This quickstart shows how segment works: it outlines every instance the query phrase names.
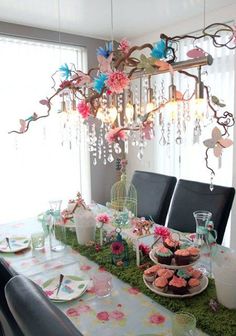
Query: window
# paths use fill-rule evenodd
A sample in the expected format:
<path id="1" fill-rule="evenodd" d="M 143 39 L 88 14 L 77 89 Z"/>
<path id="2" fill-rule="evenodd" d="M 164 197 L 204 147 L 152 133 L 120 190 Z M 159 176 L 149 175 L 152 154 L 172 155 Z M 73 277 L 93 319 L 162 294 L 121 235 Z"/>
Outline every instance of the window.
<path id="1" fill-rule="evenodd" d="M 19 119 L 29 118 L 35 111 L 38 115 L 45 114 L 47 110 L 45 106 L 38 104 L 40 100 L 51 96 L 53 82 L 50 76 L 64 63 L 73 63 L 76 69 L 86 71 L 87 63 L 86 48 L 36 42 L 28 40 L 4 37 L 0 37 L 1 80 L 0 85 L 1 105 L 0 142 L 1 167 L 0 172 L 0 203 L 1 209 L 0 222 L 34 216 L 48 208 L 48 201 L 55 198 L 67 201 L 75 196 L 77 192 L 81 192 L 87 202 L 90 198 L 90 175 L 89 156 L 85 139 L 85 131 L 83 123 L 76 117 L 71 117 L 67 120 L 63 120 L 63 114 L 57 113 L 60 107 L 60 103 L 57 98 L 53 102 L 52 110 L 49 118 L 43 118 L 32 124 L 28 132 L 19 135 L 13 134 L 8 134 L 8 131 L 21 129 Z"/>

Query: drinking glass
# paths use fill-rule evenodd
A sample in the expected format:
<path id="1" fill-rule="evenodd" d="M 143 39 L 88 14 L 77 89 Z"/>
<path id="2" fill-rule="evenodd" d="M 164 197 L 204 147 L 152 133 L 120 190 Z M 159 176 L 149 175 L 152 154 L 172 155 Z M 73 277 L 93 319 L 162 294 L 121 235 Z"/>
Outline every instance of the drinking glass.
<path id="1" fill-rule="evenodd" d="M 112 286 L 112 277 L 110 273 L 106 272 L 99 272 L 95 274 L 94 273 L 93 279 L 94 289 L 97 297 L 106 297 L 110 295 L 111 294 Z"/>
<path id="2" fill-rule="evenodd" d="M 33 250 L 40 250 L 44 248 L 45 242 L 45 237 L 44 232 L 35 232 L 37 233 L 32 233 L 31 237 L 31 241 Z"/>
<path id="3" fill-rule="evenodd" d="M 189 313 L 185 312 L 178 312 L 176 313 L 175 313 L 172 319 L 172 336 L 193 336 L 195 335 L 196 327 L 196 320 L 195 316 Z"/>
<path id="4" fill-rule="evenodd" d="M 65 230 L 64 226 L 60 223 L 60 219 L 61 207 L 62 200 L 51 200 L 53 201 L 49 201 L 50 207 L 50 216 L 51 216 L 50 220 L 49 229 L 49 241 L 50 249 L 55 252 L 59 252 L 63 250 L 65 246 L 62 240 L 66 239 L 65 238 Z M 57 235 L 59 235 L 61 240 L 58 239 Z"/>
<path id="5" fill-rule="evenodd" d="M 204 210 L 199 210 L 192 213 L 195 219 L 196 223 L 196 243 L 200 248 L 203 244 L 204 246 L 205 239 L 206 229 L 209 222 L 211 220 L 212 214 L 211 212 Z"/>

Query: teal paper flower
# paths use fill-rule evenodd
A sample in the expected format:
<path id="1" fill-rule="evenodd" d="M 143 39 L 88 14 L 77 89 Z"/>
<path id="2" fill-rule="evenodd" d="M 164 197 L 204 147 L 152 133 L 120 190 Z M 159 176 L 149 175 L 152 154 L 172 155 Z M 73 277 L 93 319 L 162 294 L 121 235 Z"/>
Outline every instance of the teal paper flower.
<path id="1" fill-rule="evenodd" d="M 68 79 L 71 75 L 71 70 L 70 70 L 68 65 L 66 62 L 65 64 L 60 66 L 59 70 L 61 74 L 61 76 L 65 78 L 66 79 Z"/>
<path id="2" fill-rule="evenodd" d="M 151 56 L 152 57 L 156 59 L 162 59 L 166 57 L 166 44 L 165 40 L 162 39 L 156 43 L 154 43 L 153 49 L 150 54 Z"/>
<path id="3" fill-rule="evenodd" d="M 108 76 L 106 74 L 102 73 L 98 76 L 100 77 L 95 78 L 93 86 L 94 90 L 100 94 L 105 84 L 106 79 L 107 81 Z"/>

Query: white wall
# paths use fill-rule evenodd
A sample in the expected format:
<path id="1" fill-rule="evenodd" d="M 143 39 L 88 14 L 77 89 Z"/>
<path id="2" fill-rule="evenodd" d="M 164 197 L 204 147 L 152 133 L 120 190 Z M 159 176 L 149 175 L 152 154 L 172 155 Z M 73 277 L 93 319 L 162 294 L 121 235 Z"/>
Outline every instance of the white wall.
<path id="1" fill-rule="evenodd" d="M 138 38 L 130 42 L 133 45 L 140 45 L 147 42 L 153 43 L 160 39 L 160 33 L 164 33 L 170 36 L 181 35 L 192 32 L 197 31 L 202 29 L 204 20 L 202 16 L 198 16 L 186 21 L 181 22 L 177 25 L 173 26 L 167 26 L 160 30 Z M 127 174 L 130 179 L 134 170 L 156 171 L 156 162 L 158 154 L 156 151 L 155 141 L 150 141 L 145 151 L 143 159 L 141 161 L 137 159 L 137 149 L 129 145 L 128 161 Z M 210 13 L 206 13 L 205 20 L 205 25 L 208 26 L 210 24 L 217 22 L 221 23 L 226 22 L 235 21 L 236 17 L 236 3 L 230 6 L 222 6 L 222 8 L 216 11 Z M 232 220 L 231 228 L 229 233 L 230 237 L 230 247 L 236 249 L 236 196 L 235 198 L 231 214 Z M 232 186 L 236 187 L 236 169 L 234 168 L 233 171 L 233 177 Z M 236 150 L 234 147 L 233 154 L 233 166 L 236 167 Z M 235 144 L 236 142 L 236 132 L 234 129 L 234 134 L 233 138 Z M 235 100 L 234 111 L 229 111 L 233 113 L 236 109 L 236 95 Z M 235 79 L 233 84 L 235 88 L 236 78 L 236 74 Z M 235 59 L 235 70 L 236 68 L 236 57 Z M 220 175 L 220 170 L 216 173 Z"/>

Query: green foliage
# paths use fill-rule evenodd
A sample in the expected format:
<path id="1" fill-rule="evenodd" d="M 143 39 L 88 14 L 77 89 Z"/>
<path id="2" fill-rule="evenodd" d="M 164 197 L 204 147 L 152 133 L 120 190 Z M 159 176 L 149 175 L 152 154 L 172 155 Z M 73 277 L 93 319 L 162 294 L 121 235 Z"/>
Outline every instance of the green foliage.
<path id="1" fill-rule="evenodd" d="M 104 245 L 99 252 L 96 251 L 95 246 L 84 246 L 78 245 L 75 232 L 68 230 L 67 231 L 66 243 L 76 250 L 82 255 L 95 262 L 125 282 L 138 289 L 144 294 L 168 309 L 173 312 L 182 311 L 190 312 L 196 316 L 197 320 L 197 326 L 206 333 L 211 336 L 236 336 L 236 310 L 230 310 L 220 305 L 218 311 L 214 312 L 209 306 L 209 300 L 212 299 L 216 300 L 216 293 L 214 281 L 210 279 L 208 287 L 205 291 L 200 294 L 193 297 L 184 299 L 168 298 L 157 295 L 148 289 L 143 282 L 143 270 L 136 266 L 136 256 L 133 248 L 129 243 L 129 255 L 130 261 L 128 267 L 116 266 L 112 265 L 111 260 L 111 254 L 110 245 Z M 98 231 L 96 240 L 99 241 L 99 234 Z M 150 262 L 150 258 L 143 261 L 146 262 Z"/>

